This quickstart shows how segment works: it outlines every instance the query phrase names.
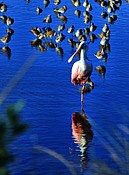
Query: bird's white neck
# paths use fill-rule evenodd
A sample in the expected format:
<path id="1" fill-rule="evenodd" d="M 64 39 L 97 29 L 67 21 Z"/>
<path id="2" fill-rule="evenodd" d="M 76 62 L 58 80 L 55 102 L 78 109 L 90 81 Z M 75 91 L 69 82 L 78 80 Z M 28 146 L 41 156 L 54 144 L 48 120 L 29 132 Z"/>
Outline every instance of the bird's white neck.
<path id="1" fill-rule="evenodd" d="M 85 53 L 85 50 L 83 49 L 81 49 L 80 57 L 80 61 L 82 62 L 86 62 L 84 60 Z"/>
<path id="2" fill-rule="evenodd" d="M 85 50 L 83 49 L 81 49 L 80 58 L 80 66 L 82 70 L 85 70 L 86 66 L 85 57 Z"/>

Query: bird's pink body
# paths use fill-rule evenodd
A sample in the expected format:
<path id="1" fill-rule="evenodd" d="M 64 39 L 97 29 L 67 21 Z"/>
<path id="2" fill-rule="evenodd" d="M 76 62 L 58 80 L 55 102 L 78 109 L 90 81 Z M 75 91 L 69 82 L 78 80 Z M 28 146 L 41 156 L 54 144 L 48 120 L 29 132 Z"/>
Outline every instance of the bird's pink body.
<path id="1" fill-rule="evenodd" d="M 83 84 L 87 81 L 91 74 L 92 70 L 92 65 L 87 63 L 86 62 L 84 66 L 83 64 L 83 68 L 85 65 L 85 70 L 84 68 L 82 69 L 81 65 L 81 61 L 79 61 L 81 60 L 77 61 L 73 64 L 72 68 L 71 81 L 74 85 L 79 85 Z"/>
<path id="2" fill-rule="evenodd" d="M 80 51 L 80 60 L 75 62 L 72 67 L 71 82 L 75 85 L 79 85 L 83 84 L 87 82 L 90 82 L 88 81 L 91 75 L 92 71 L 92 63 L 90 62 L 86 59 L 85 58 L 85 52 L 86 48 L 84 44 L 86 42 L 82 41 L 79 46 L 75 53 L 69 58 L 68 62 L 70 63 L 78 52 Z"/>

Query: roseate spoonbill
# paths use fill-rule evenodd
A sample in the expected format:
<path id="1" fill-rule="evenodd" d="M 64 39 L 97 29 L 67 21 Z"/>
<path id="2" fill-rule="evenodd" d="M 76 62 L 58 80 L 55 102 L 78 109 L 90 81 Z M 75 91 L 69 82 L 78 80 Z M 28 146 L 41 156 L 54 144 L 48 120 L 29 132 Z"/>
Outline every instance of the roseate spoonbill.
<path id="1" fill-rule="evenodd" d="M 80 60 L 75 62 L 72 67 L 72 69 L 71 80 L 74 85 L 81 85 L 87 83 L 91 85 L 92 86 L 94 86 L 94 84 L 90 79 L 90 78 L 92 71 L 93 67 L 91 62 L 90 62 L 86 59 L 85 58 L 85 52 L 87 48 L 87 44 L 86 46 L 85 41 L 82 41 L 79 46 L 75 53 L 69 58 L 68 63 L 69 63 L 74 59 L 75 55 L 79 53 L 80 49 L 81 51 L 80 56 Z"/>
<path id="2" fill-rule="evenodd" d="M 83 112 L 84 110 L 84 94 L 83 90 L 85 86 L 85 84 L 90 84 L 92 88 L 93 86 L 94 88 L 94 84 L 90 79 L 90 78 L 92 71 L 93 67 L 91 62 L 90 62 L 86 59 L 85 58 L 85 52 L 87 49 L 87 44 L 86 46 L 85 41 L 82 41 L 79 46 L 75 53 L 69 58 L 68 62 L 70 63 L 74 58 L 77 53 L 81 50 L 80 56 L 80 60 L 75 62 L 72 67 L 72 69 L 71 80 L 74 85 L 80 85 L 84 84 L 83 85 L 81 93 L 81 106 Z"/>

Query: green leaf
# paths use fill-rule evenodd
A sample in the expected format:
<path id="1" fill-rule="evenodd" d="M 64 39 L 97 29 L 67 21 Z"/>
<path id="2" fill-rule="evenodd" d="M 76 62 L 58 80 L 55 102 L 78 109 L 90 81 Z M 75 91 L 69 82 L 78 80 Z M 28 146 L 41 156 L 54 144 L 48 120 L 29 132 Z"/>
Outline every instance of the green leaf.
<path id="1" fill-rule="evenodd" d="M 0 170 L 0 175 L 9 175 L 9 171 L 7 171 L 7 169 L 3 167 L 1 167 Z"/>
<path id="2" fill-rule="evenodd" d="M 19 117 L 18 112 L 17 114 L 13 107 L 8 107 L 7 110 L 7 115 L 9 122 L 11 125 L 15 125 L 19 123 L 19 119 L 20 115 Z"/>
<path id="3" fill-rule="evenodd" d="M 13 161 L 14 160 L 14 156 L 13 158 L 12 154 L 10 154 L 8 150 L 4 147 L 0 147 L 0 167 L 6 166 L 8 163 Z M 1 175 L 1 174 L 0 173 L 0 175 Z"/>

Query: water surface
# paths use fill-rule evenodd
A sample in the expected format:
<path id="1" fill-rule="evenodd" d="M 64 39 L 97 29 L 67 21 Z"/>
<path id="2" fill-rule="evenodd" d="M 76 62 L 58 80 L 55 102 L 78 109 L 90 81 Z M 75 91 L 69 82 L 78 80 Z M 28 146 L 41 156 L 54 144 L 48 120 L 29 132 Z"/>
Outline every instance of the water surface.
<path id="1" fill-rule="evenodd" d="M 128 112 L 129 95 L 128 90 L 129 83 L 128 79 L 129 73 L 128 67 L 129 63 L 129 48 L 128 50 L 129 42 L 129 23 L 127 22 L 129 18 L 129 5 L 124 1 L 120 9 L 116 14 L 118 15 L 118 19 L 114 25 L 110 25 L 111 33 L 111 40 L 110 38 L 111 50 L 107 63 L 105 64 L 107 69 L 105 79 L 98 75 L 95 68 L 100 63 L 94 55 L 97 51 L 99 46 L 99 39 L 93 44 L 89 45 L 88 55 L 94 66 L 94 70 L 91 77 L 95 84 L 94 90 L 90 93 L 85 95 L 85 111 L 93 133 L 93 137 L 88 144 L 86 151 L 86 160 L 84 164 L 81 160 L 81 155 L 80 148 L 73 137 L 72 130 L 72 114 L 76 112 L 80 112 L 80 95 L 78 91 L 79 87 L 73 86 L 70 81 L 70 75 L 72 64 L 68 64 L 67 61 L 73 52 L 66 40 L 61 45 L 64 49 L 64 56 L 62 57 L 54 50 L 50 49 L 46 52 L 41 53 L 35 48 L 31 48 L 30 41 L 34 39 L 34 37 L 29 31 L 33 26 L 44 27 L 42 20 L 47 14 L 51 13 L 54 6 L 52 3 L 45 9 L 43 6 L 42 1 L 31 2 L 27 5 L 25 1 L 19 2 L 7 0 L 8 10 L 6 15 L 11 16 L 16 20 L 12 27 L 15 31 L 9 46 L 11 48 L 12 54 L 9 60 L 4 54 L 0 53 L 0 72 L 1 76 L 0 91 L 2 91 L 24 63 L 28 59 L 35 56 L 36 60 L 25 75 L 12 90 L 2 105 L 0 110 L 3 112 L 7 104 L 14 103 L 20 99 L 24 99 L 25 103 L 25 107 L 22 114 L 22 119 L 28 123 L 30 127 L 27 132 L 22 135 L 19 139 L 12 144 L 12 149 L 17 157 L 17 161 L 10 165 L 11 170 L 13 175 L 22 174 L 28 175 L 33 173 L 37 175 L 48 174 L 46 175 L 63 174 L 68 174 L 69 170 L 58 160 L 47 154 L 33 149 L 33 147 L 37 145 L 44 146 L 60 154 L 71 163 L 76 170 L 78 174 L 90 174 L 90 167 L 92 167 L 92 162 L 97 158 L 102 162 L 104 162 L 117 169 L 118 167 L 113 161 L 105 145 L 110 142 L 114 142 L 107 136 L 113 136 L 114 139 L 113 129 L 116 129 L 120 126 L 129 125 Z M 66 29 L 72 24 L 77 28 L 85 25 L 82 21 L 82 17 L 79 19 L 73 14 L 75 9 L 70 2 L 65 1 L 64 0 L 61 5 L 67 4 L 68 8 L 66 14 L 69 20 L 66 26 Z M 100 18 L 100 13 L 102 10 L 98 4 L 92 1 L 94 9 L 92 13 L 94 17 L 93 20 L 98 27 L 95 34 L 101 32 L 102 25 L 107 21 Z M 0 23 L 1 27 L 0 36 L 1 37 L 5 34 L 6 26 L 1 21 Z M 54 16 L 54 21 L 50 27 L 56 28 L 61 22 Z M 37 6 L 43 7 L 43 13 L 38 16 L 35 11 Z M 123 133 L 125 139 L 128 139 L 127 135 Z M 1 42 L 0 47 L 4 46 Z M 82 6 L 79 10 L 83 10 Z M 67 34 L 66 30 L 64 34 Z"/>

